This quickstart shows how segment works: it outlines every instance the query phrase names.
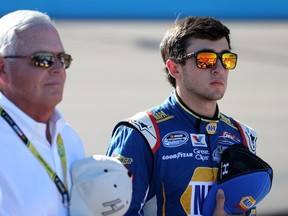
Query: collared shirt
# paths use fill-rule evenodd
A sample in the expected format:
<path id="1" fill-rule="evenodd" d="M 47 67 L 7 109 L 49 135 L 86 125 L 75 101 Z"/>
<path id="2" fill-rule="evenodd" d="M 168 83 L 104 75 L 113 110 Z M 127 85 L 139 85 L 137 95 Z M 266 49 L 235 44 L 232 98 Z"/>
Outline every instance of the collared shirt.
<path id="1" fill-rule="evenodd" d="M 0 118 L 0 212 L 0 216 L 61 216 L 67 215 L 67 211 L 62 203 L 62 197 L 54 183 L 51 179 L 42 165 L 29 150 L 7 122 L 2 118 Z M 67 178 L 69 193 L 71 189 L 71 178 L 69 170 L 72 163 L 85 157 L 85 154 L 82 141 L 77 134 L 67 123 L 63 118 L 59 111 L 55 109 L 49 122 L 52 141 L 49 143 L 46 138 L 46 124 L 37 122 L 28 116 L 4 96 L 0 92 L 0 106 L 6 111 L 19 127 L 44 159 L 56 173 L 64 183 L 63 171 L 60 158 L 58 154 L 57 143 L 57 136 L 60 132 L 65 147 L 67 168 Z"/>

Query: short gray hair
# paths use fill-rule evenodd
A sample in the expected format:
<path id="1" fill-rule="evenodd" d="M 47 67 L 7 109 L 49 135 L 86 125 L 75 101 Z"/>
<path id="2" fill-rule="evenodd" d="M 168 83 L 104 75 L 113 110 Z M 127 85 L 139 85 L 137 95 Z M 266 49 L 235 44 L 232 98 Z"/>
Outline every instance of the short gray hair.
<path id="1" fill-rule="evenodd" d="M 54 23 L 48 15 L 44 13 L 38 11 L 32 10 L 19 10 L 12 12 L 4 16 L 0 19 L 0 56 L 11 55 L 15 55 L 16 49 L 17 46 L 19 41 L 17 39 L 19 33 L 24 31 L 29 28 L 37 26 L 41 26 L 47 24 L 53 25 L 54 27 Z"/>

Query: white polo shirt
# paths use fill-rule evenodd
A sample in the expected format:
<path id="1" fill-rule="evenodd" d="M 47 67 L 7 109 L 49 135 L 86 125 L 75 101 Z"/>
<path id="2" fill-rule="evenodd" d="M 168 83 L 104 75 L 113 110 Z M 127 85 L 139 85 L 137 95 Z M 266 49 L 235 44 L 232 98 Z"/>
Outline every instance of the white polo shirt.
<path id="1" fill-rule="evenodd" d="M 8 123 L 0 115 L 0 216 L 62 216 L 67 215 L 67 211 L 62 202 L 62 197 L 55 184 L 49 176 L 46 170 L 30 151 Z M 58 154 L 56 138 L 60 132 L 65 147 L 67 167 L 67 179 L 70 193 L 71 187 L 70 165 L 74 162 L 85 157 L 83 145 L 79 137 L 76 133 L 67 123 L 56 109 L 55 110 L 49 122 L 52 139 L 52 146 L 46 139 L 46 125 L 35 121 L 24 113 L 10 101 L 0 92 L 0 105 L 10 116 L 23 132 L 40 154 L 64 183 L 63 172 L 60 157 Z"/>

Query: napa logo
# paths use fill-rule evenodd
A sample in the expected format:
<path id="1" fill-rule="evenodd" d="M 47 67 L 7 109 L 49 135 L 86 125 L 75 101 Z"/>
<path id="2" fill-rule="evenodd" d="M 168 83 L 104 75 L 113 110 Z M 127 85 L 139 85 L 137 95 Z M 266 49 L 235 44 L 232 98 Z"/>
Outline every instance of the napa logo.
<path id="1" fill-rule="evenodd" d="M 246 211 L 251 208 L 256 204 L 256 200 L 251 196 L 246 196 L 248 197 L 242 197 L 241 202 L 240 200 L 239 208 L 243 210 L 244 211 Z"/>
<path id="2" fill-rule="evenodd" d="M 169 133 L 163 137 L 162 142 L 165 147 L 171 148 L 178 147 L 184 144 L 188 141 L 189 136 L 188 133 L 187 133 L 183 131 L 174 131 L 170 133 Z"/>
<path id="3" fill-rule="evenodd" d="M 216 178 L 218 169 L 216 168 L 203 167 L 199 167 L 197 168 L 196 168 L 186 189 L 182 195 L 180 199 L 181 205 L 187 216 L 202 216 L 203 214 L 203 205 L 205 198 L 212 186 L 212 185 Z"/>
<path id="4" fill-rule="evenodd" d="M 217 129 L 217 123 L 215 122 L 211 122 L 206 126 L 206 130 L 208 134 L 215 134 L 215 133 Z"/>

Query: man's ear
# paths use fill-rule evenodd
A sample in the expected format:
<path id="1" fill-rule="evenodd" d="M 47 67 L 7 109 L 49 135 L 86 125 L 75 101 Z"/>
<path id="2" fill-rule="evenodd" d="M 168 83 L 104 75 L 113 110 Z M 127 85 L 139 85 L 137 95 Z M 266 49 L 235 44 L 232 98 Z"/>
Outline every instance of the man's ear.
<path id="1" fill-rule="evenodd" d="M 175 78 L 179 76 L 179 71 L 178 69 L 179 65 L 172 60 L 168 59 L 166 62 L 166 66 L 169 71 L 169 74 L 173 77 Z"/>
<path id="2" fill-rule="evenodd" d="M 5 68 L 4 65 L 4 61 L 3 57 L 0 57 L 0 84 L 6 81 L 7 80 L 7 76 L 5 71 L 4 68 Z"/>

